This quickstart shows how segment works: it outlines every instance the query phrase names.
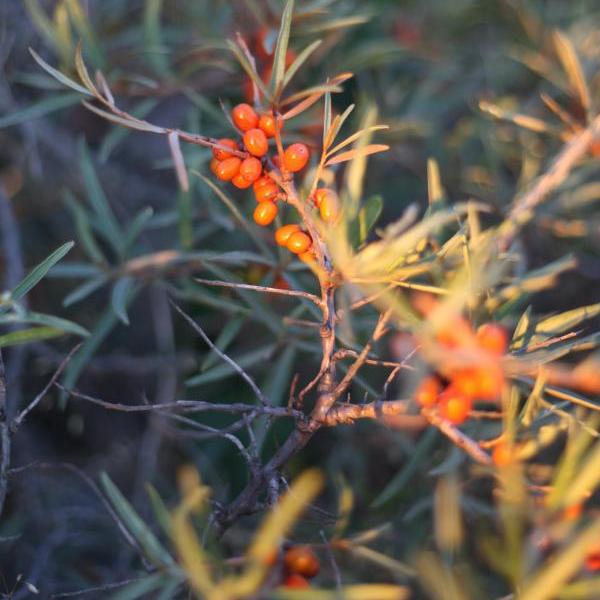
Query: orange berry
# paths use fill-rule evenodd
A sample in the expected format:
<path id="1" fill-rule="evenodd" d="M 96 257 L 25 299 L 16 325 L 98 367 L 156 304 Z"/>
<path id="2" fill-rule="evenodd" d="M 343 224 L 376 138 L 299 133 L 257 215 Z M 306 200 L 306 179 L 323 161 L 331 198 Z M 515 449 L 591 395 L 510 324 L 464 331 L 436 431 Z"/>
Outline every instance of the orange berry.
<path id="1" fill-rule="evenodd" d="M 214 158 L 220 161 L 232 157 L 232 154 L 222 149 L 213 147 L 213 150 L 212 150 Z M 232 149 L 233 151 L 238 149 L 237 143 L 233 139 L 229 138 L 222 138 L 216 141 L 220 146 L 224 146 Z"/>
<path id="2" fill-rule="evenodd" d="M 468 418 L 472 405 L 472 400 L 452 386 L 451 384 L 439 395 L 439 414 L 445 419 L 456 425 L 460 425 Z"/>
<path id="3" fill-rule="evenodd" d="M 242 161 L 240 168 L 240 175 L 246 179 L 251 184 L 257 180 L 260 176 L 262 172 L 262 166 L 261 161 L 254 157 L 248 157 Z"/>
<path id="4" fill-rule="evenodd" d="M 322 219 L 327 223 L 333 222 L 338 219 L 339 213 L 339 207 L 337 198 L 336 194 L 332 192 L 323 197 L 319 206 L 319 211 Z"/>
<path id="5" fill-rule="evenodd" d="M 418 404 L 423 407 L 430 407 L 436 404 L 442 388 L 440 380 L 435 376 L 429 376 L 422 379 L 415 393 L 415 399 Z"/>
<path id="6" fill-rule="evenodd" d="M 492 452 L 492 460 L 495 466 L 499 468 L 505 467 L 513 462 L 514 458 L 514 453 L 511 447 L 503 442 L 499 442 L 494 448 Z"/>
<path id="7" fill-rule="evenodd" d="M 258 123 L 258 116 L 254 110 L 249 104 L 241 103 L 234 107 L 232 111 L 232 118 L 235 125 L 242 131 L 247 131 L 256 127 Z"/>
<path id="8" fill-rule="evenodd" d="M 506 330 L 502 327 L 494 323 L 486 323 L 478 328 L 476 335 L 479 346 L 492 354 L 500 356 L 506 352 L 508 345 L 508 336 Z"/>
<path id="9" fill-rule="evenodd" d="M 292 172 L 297 172 L 303 169 L 307 164 L 309 157 L 309 151 L 306 145 L 301 143 L 295 143 L 287 148 L 284 153 L 284 164 L 287 169 Z"/>
<path id="10" fill-rule="evenodd" d="M 288 250 L 295 254 L 302 254 L 308 251 L 312 244 L 312 240 L 308 234 L 302 231 L 298 231 L 291 234 L 288 239 L 286 246 Z"/>
<path id="11" fill-rule="evenodd" d="M 210 162 L 210 169 L 213 174 L 216 175 L 217 173 L 216 169 L 220 162 L 218 159 L 214 158 L 212 158 Z"/>
<path id="12" fill-rule="evenodd" d="M 268 150 L 268 141 L 266 136 L 262 129 L 254 128 L 249 130 L 244 135 L 243 140 L 246 148 L 250 154 L 260 157 L 264 156 Z"/>
<path id="13" fill-rule="evenodd" d="M 295 546 L 287 550 L 284 556 L 284 564 L 287 572 L 300 575 L 306 578 L 313 578 L 319 573 L 320 567 L 319 561 L 311 547 L 307 545 Z"/>
<path id="14" fill-rule="evenodd" d="M 274 201 L 277 197 L 279 193 L 278 186 L 273 182 L 269 184 L 255 189 L 255 195 L 257 202 L 261 203 L 265 202 Z"/>
<path id="15" fill-rule="evenodd" d="M 315 260 L 315 254 L 312 247 L 309 250 L 303 253 L 299 254 L 298 255 L 298 259 L 305 263 L 309 264 L 314 262 Z"/>
<path id="16" fill-rule="evenodd" d="M 263 187 L 269 184 L 273 184 L 274 182 L 272 178 L 267 175 L 264 175 L 255 181 L 253 187 L 254 191 L 256 191 L 262 187 Z"/>
<path id="17" fill-rule="evenodd" d="M 291 574 L 284 578 L 283 585 L 284 587 L 296 589 L 302 589 L 309 588 L 310 584 L 308 580 L 300 575 L 296 574 Z"/>
<path id="18" fill-rule="evenodd" d="M 564 509 L 563 514 L 563 519 L 567 521 L 574 521 L 578 519 L 581 515 L 583 510 L 583 503 L 579 502 L 568 506 Z"/>
<path id="19" fill-rule="evenodd" d="M 594 157 L 600 157 L 600 140 L 595 140 L 591 145 L 589 150 L 590 154 Z"/>
<path id="20" fill-rule="evenodd" d="M 276 216 L 278 212 L 277 205 L 273 202 L 269 201 L 261 202 L 257 205 L 253 214 L 254 221 L 259 225 L 266 226 L 272 223 Z"/>
<path id="21" fill-rule="evenodd" d="M 258 122 L 258 127 L 265 133 L 268 138 L 271 138 L 275 136 L 277 129 L 281 130 L 283 127 L 283 121 L 280 117 L 276 120 L 272 112 L 268 112 L 261 115 Z"/>
<path id="22" fill-rule="evenodd" d="M 224 181 L 229 181 L 239 173 L 241 162 L 240 158 L 234 157 L 230 157 L 232 158 L 227 158 L 219 163 L 216 168 L 216 176 L 220 179 Z"/>
<path id="23" fill-rule="evenodd" d="M 503 370 L 499 364 L 491 362 L 481 366 L 462 369 L 455 372 L 452 377 L 452 382 L 455 388 L 468 397 L 483 400 L 495 400 L 501 394 L 505 380 Z"/>
<path id="24" fill-rule="evenodd" d="M 600 571 L 600 546 L 596 544 L 588 554 L 586 558 L 585 563 L 586 568 L 590 571 Z"/>
<path id="25" fill-rule="evenodd" d="M 299 225 L 295 224 L 289 224 L 281 227 L 276 230 L 275 235 L 275 240 L 278 245 L 284 247 L 286 246 L 290 236 L 294 233 L 300 231 Z"/>
<path id="26" fill-rule="evenodd" d="M 231 183 L 236 187 L 240 189 L 244 189 L 249 188 L 252 184 L 252 182 L 248 180 L 240 173 L 237 174 L 231 179 Z"/>

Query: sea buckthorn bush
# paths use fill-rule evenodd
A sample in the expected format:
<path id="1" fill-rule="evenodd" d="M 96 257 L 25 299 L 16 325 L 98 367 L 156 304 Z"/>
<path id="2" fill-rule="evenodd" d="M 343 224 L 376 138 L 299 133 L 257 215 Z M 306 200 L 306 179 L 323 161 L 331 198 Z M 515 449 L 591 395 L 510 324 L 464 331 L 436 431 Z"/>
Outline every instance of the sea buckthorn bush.
<path id="1" fill-rule="evenodd" d="M 3 47 L 7 65 L 0 96 L 0 226 L 4 289 L 0 305 L 0 579 L 2 597 L 203 598 L 210 600 L 281 598 L 550 600 L 600 597 L 600 412 L 598 190 L 600 133 L 599 8 L 590 2 L 398 2 L 141 0 L 129 3 L 29 0 L 9 6 Z"/>

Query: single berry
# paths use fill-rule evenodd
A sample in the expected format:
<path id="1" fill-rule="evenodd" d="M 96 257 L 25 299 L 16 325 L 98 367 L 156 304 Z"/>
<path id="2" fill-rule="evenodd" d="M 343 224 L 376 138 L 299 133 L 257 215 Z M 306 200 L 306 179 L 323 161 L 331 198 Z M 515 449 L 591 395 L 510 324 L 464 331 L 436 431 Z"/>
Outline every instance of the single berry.
<path id="1" fill-rule="evenodd" d="M 255 195 L 257 202 L 261 203 L 266 202 L 271 202 L 275 200 L 279 194 L 279 190 L 276 184 L 274 182 L 272 183 L 261 187 L 257 190 L 255 190 Z"/>
<path id="2" fill-rule="evenodd" d="M 581 515 L 583 511 L 583 502 L 577 502 L 579 503 L 572 504 L 566 507 L 563 511 L 563 519 L 567 521 L 574 521 L 578 520 Z"/>
<path id="3" fill-rule="evenodd" d="M 259 119 L 257 114 L 249 104 L 241 103 L 234 107 L 232 111 L 232 118 L 235 124 L 241 131 L 245 132 L 257 127 Z"/>
<path id="4" fill-rule="evenodd" d="M 294 233 L 300 231 L 299 225 L 295 224 L 289 224 L 281 227 L 276 230 L 275 235 L 275 240 L 278 245 L 284 247 L 286 246 L 290 236 Z"/>
<path id="5" fill-rule="evenodd" d="M 248 180 L 240 173 L 237 174 L 231 179 L 231 183 L 236 187 L 240 189 L 244 189 L 249 188 L 252 184 L 252 182 Z"/>
<path id="6" fill-rule="evenodd" d="M 253 214 L 254 221 L 259 225 L 266 226 L 272 223 L 276 216 L 278 212 L 277 206 L 274 202 L 270 201 L 263 201 L 257 205 Z"/>
<path id="7" fill-rule="evenodd" d="M 504 442 L 499 442 L 494 448 L 492 452 L 492 460 L 495 466 L 499 468 L 505 467 L 513 462 L 514 457 L 514 453 L 511 447 Z"/>
<path id="8" fill-rule="evenodd" d="M 588 554 L 585 561 L 585 565 L 587 570 L 592 571 L 600 571 L 600 546 L 596 545 Z"/>
<path id="9" fill-rule="evenodd" d="M 450 385 L 440 394 L 439 401 L 439 414 L 445 419 L 456 425 L 463 424 L 468 417 L 472 406 L 472 399 L 463 394 Z"/>
<path id="10" fill-rule="evenodd" d="M 303 253 L 297 255 L 299 260 L 300 260 L 305 263 L 308 264 L 315 262 L 316 257 L 312 247 L 309 250 Z"/>
<path id="11" fill-rule="evenodd" d="M 267 175 L 263 175 L 263 176 L 256 180 L 253 185 L 253 189 L 255 192 L 259 189 L 267 185 L 275 183 L 273 179 Z"/>
<path id="12" fill-rule="evenodd" d="M 216 176 L 220 179 L 225 181 L 229 181 L 239 173 L 241 162 L 240 158 L 234 157 L 230 157 L 232 158 L 227 158 L 219 163 L 219 164 L 216 168 Z"/>
<path id="13" fill-rule="evenodd" d="M 336 194 L 330 190 L 325 190 L 328 192 L 322 196 L 319 205 L 319 211 L 322 219 L 327 223 L 335 222 L 339 215 L 339 206 Z"/>
<path id="14" fill-rule="evenodd" d="M 258 122 L 258 127 L 265 133 L 268 138 L 271 138 L 275 136 L 277 129 L 281 130 L 283 127 L 283 121 L 280 117 L 276 120 L 272 112 L 268 112 L 261 115 Z"/>
<path id="15" fill-rule="evenodd" d="M 421 380 L 421 381 L 415 392 L 415 399 L 418 404 L 423 407 L 430 407 L 435 405 L 441 392 L 442 388 L 440 380 L 435 376 L 428 376 Z"/>
<path id="16" fill-rule="evenodd" d="M 233 156 L 232 154 L 223 149 L 217 148 L 213 148 L 213 157 L 220 161 L 224 160 Z M 237 143 L 233 139 L 227 138 L 223 138 L 216 141 L 220 146 L 224 146 L 233 150 L 237 150 L 238 148 Z"/>
<path id="17" fill-rule="evenodd" d="M 216 175 L 217 173 L 216 169 L 220 162 L 218 159 L 214 158 L 212 158 L 210 162 L 210 169 L 213 174 Z"/>
<path id="18" fill-rule="evenodd" d="M 476 335 L 479 346 L 492 354 L 500 356 L 506 353 L 508 345 L 508 336 L 506 330 L 499 325 L 492 323 L 486 323 L 478 328 Z"/>
<path id="19" fill-rule="evenodd" d="M 295 546 L 286 551 L 284 557 L 284 564 L 287 572 L 297 574 L 309 579 L 314 577 L 319 573 L 320 567 L 318 559 L 309 545 Z"/>
<path id="20" fill-rule="evenodd" d="M 266 136 L 262 129 L 254 128 L 247 131 L 244 135 L 243 140 L 246 148 L 253 156 L 262 157 L 268 152 L 268 141 Z"/>
<path id="21" fill-rule="evenodd" d="M 261 161 L 254 157 L 248 157 L 242 161 L 240 168 L 240 175 L 249 181 L 251 184 L 258 180 L 261 175 L 262 171 L 262 166 Z"/>
<path id="22" fill-rule="evenodd" d="M 312 244 L 312 240 L 308 234 L 302 231 L 297 231 L 289 236 L 286 246 L 288 250 L 295 254 L 302 254 L 308 251 Z"/>
<path id="23" fill-rule="evenodd" d="M 300 575 L 295 574 L 291 574 L 286 576 L 283 582 L 283 586 L 287 588 L 298 589 L 302 589 L 309 588 L 310 584 L 308 580 Z"/>
<path id="24" fill-rule="evenodd" d="M 287 148 L 284 153 L 284 164 L 287 169 L 292 172 L 297 172 L 303 169 L 307 164 L 309 157 L 309 151 L 306 145 L 301 143 L 295 143 Z"/>

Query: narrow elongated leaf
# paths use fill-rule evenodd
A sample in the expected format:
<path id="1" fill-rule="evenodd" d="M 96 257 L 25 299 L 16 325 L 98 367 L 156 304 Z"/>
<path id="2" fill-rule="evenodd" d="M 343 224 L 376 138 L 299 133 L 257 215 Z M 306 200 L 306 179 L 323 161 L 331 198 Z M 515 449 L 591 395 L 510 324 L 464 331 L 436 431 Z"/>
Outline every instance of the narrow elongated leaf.
<path id="1" fill-rule="evenodd" d="M 121 117 L 100 109 L 89 103 L 84 101 L 83 105 L 89 110 L 111 122 L 133 129 L 155 133 L 159 133 L 163 134 L 166 133 L 166 129 L 156 126 L 144 121 L 137 119 Z"/>
<path id="2" fill-rule="evenodd" d="M 341 115 L 337 115 L 333 120 L 330 127 L 326 130 L 327 132 L 324 138 L 323 148 L 326 152 L 335 140 L 344 123 L 355 108 L 355 104 L 350 104 Z"/>
<path id="3" fill-rule="evenodd" d="M 87 68 L 83 59 L 82 52 L 82 47 L 81 42 L 79 42 L 76 49 L 75 56 L 75 64 L 77 72 L 81 80 L 84 85 L 90 92 L 93 96 L 97 97 L 101 96 L 96 88 L 94 83 L 89 75 Z"/>
<path id="4" fill-rule="evenodd" d="M 358 158 L 389 150 L 389 146 L 381 144 L 371 144 L 363 148 L 349 150 L 351 151 L 343 152 L 326 161 L 326 166 L 330 166 Z"/>
<path id="5" fill-rule="evenodd" d="M 383 209 L 383 200 L 381 196 L 371 196 L 359 210 L 358 217 L 359 239 L 359 245 L 365 242 L 372 228 L 380 216 Z"/>
<path id="6" fill-rule="evenodd" d="M 33 328 L 21 329 L 0 336 L 0 348 L 15 345 L 53 338 L 65 334 L 64 330 L 60 328 L 50 327 L 35 327 Z"/>
<path id="7" fill-rule="evenodd" d="M 79 97 L 71 93 L 51 96 L 39 102 L 21 110 L 15 111 L 0 118 L 0 128 L 7 127 L 36 119 L 58 110 L 72 106 L 78 103 Z"/>
<path id="8" fill-rule="evenodd" d="M 63 306 L 68 307 L 84 299 L 101 287 L 107 282 L 108 278 L 104 275 L 98 276 L 85 282 L 76 288 L 63 299 Z"/>
<path id="9" fill-rule="evenodd" d="M 352 143 L 364 135 L 369 134 L 375 131 L 386 130 L 390 127 L 386 125 L 375 125 L 359 131 L 353 134 L 338 144 L 330 150 L 329 154 L 334 154 L 343 148 Z"/>
<path id="10" fill-rule="evenodd" d="M 39 325 L 61 330 L 65 333 L 72 333 L 86 338 L 90 334 L 86 329 L 71 321 L 50 315 L 34 312 L 26 311 L 22 313 L 12 313 L 0 316 L 0 323 L 5 324 L 22 323 Z"/>
<path id="11" fill-rule="evenodd" d="M 47 274 L 49 270 L 69 252 L 74 245 L 72 241 L 64 244 L 52 253 L 32 270 L 12 291 L 11 295 L 14 300 L 18 300 L 24 296 Z"/>
<path id="12" fill-rule="evenodd" d="M 558 30 L 554 32 L 553 39 L 554 45 L 559 58 L 567 75 L 569 82 L 571 88 L 576 95 L 582 107 L 587 111 L 590 106 L 590 94 L 582 67 L 576 52 L 570 40 L 561 32 Z"/>
<path id="13" fill-rule="evenodd" d="M 230 344 L 235 338 L 246 320 L 245 316 L 236 316 L 227 322 L 222 329 L 214 343 L 217 348 L 223 352 L 225 352 Z M 200 366 L 200 371 L 205 371 L 220 361 L 222 359 L 215 352 L 211 350 L 203 361 Z"/>
<path id="14" fill-rule="evenodd" d="M 286 87 L 293 78 L 297 72 L 315 50 L 319 47 L 322 42 L 321 40 L 317 40 L 304 49 L 296 58 L 292 63 L 286 72 L 284 76 L 282 86 L 282 90 Z"/>
<path id="15" fill-rule="evenodd" d="M 156 592 L 170 585 L 170 579 L 162 573 L 154 573 L 136 581 L 130 583 L 120 590 L 110 596 L 110 600 L 136 600 L 146 598 L 152 592 Z M 159 598 L 155 595 L 152 595 L 153 598 Z M 180 585 L 179 581 L 174 584 Z M 171 598 L 174 596 L 167 596 Z"/>
<path id="16" fill-rule="evenodd" d="M 74 217 L 76 230 L 80 241 L 85 251 L 93 262 L 101 264 L 105 264 L 106 260 L 100 248 L 95 239 L 92 229 L 89 216 L 86 210 L 80 206 L 78 202 L 69 190 L 65 190 L 64 195 L 65 202 Z"/>
<path id="17" fill-rule="evenodd" d="M 113 506 L 129 531 L 139 544 L 149 560 L 155 565 L 161 567 L 170 566 L 174 565 L 174 560 L 125 498 L 111 480 L 107 474 L 103 472 L 100 477 L 102 485 Z"/>
<path id="18" fill-rule="evenodd" d="M 269 90 L 258 73 L 256 71 L 243 52 L 235 43 L 230 40 L 227 40 L 227 45 L 231 51 L 233 53 L 244 70 L 251 79 L 257 86 L 262 93 L 267 102 L 271 102 L 271 94 Z"/>
<path id="19" fill-rule="evenodd" d="M 541 340 L 546 337 L 555 336 L 573 329 L 585 321 L 594 317 L 600 314 L 600 303 L 582 307 L 554 315 L 537 323 L 535 327 L 535 335 L 532 339 L 531 344 Z"/>
<path id="20" fill-rule="evenodd" d="M 123 277 L 117 281 L 113 287 L 111 295 L 111 305 L 113 310 L 117 316 L 125 325 L 129 325 L 129 319 L 127 313 L 127 305 L 129 297 L 134 287 L 135 281 L 132 277 Z"/>
<path id="21" fill-rule="evenodd" d="M 281 92 L 285 71 L 285 64 L 290 34 L 290 30 L 293 13 L 294 4 L 294 0 L 287 0 L 282 16 L 274 54 L 271 81 L 271 89 L 276 97 Z"/>
<path id="22" fill-rule="evenodd" d="M 69 78 L 46 62 L 31 48 L 28 50 L 38 64 L 49 74 L 60 83 L 84 95 L 92 96 L 93 95 L 90 91 L 73 80 Z"/>
<path id="23" fill-rule="evenodd" d="M 189 191 L 189 181 L 185 164 L 184 158 L 182 153 L 178 133 L 172 130 L 168 135 L 169 146 L 174 165 L 175 170 L 180 188 L 185 192 Z"/>

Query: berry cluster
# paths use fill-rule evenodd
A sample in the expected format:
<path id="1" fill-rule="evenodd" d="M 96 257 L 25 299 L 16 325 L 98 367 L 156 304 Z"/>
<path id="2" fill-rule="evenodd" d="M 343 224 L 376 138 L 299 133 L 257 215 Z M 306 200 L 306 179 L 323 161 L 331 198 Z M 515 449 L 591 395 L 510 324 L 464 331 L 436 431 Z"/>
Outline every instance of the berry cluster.
<path id="1" fill-rule="evenodd" d="M 444 374 L 445 386 L 440 375 L 431 375 L 422 380 L 415 393 L 415 400 L 423 408 L 436 408 L 443 418 L 457 425 L 464 423 L 468 417 L 474 400 L 491 401 L 498 399 L 504 385 L 504 373 L 497 359 L 506 352 L 508 345 L 508 337 L 504 328 L 491 322 L 481 326 L 472 337 L 479 351 L 488 359 L 474 366 L 451 368 Z M 463 335 L 468 332 L 460 330 L 467 327 L 472 335 L 470 325 L 465 321 L 461 321 L 460 327 L 453 327 L 437 332 L 437 343 L 449 349 L 464 346 L 469 337 Z"/>
<path id="2" fill-rule="evenodd" d="M 278 213 L 277 201 L 285 199 L 285 195 L 274 178 L 269 175 L 269 161 L 276 167 L 281 167 L 290 173 L 300 172 L 307 164 L 309 159 L 309 150 L 305 144 L 295 143 L 286 148 L 283 154 L 283 165 L 280 165 L 279 155 L 268 157 L 269 141 L 283 128 L 283 120 L 275 117 L 272 112 L 266 112 L 260 115 L 248 104 L 243 103 L 234 107 L 231 117 L 241 136 L 240 144 L 230 137 L 217 140 L 218 147 L 214 148 L 210 168 L 214 175 L 222 181 L 229 181 L 238 188 L 243 189 L 252 186 L 257 203 L 253 216 L 255 222 L 261 226 L 268 226 L 274 221 Z M 291 224 L 280 227 L 274 235 L 277 244 L 286 248 L 306 262 L 314 260 L 312 237 L 297 224 Z M 318 188 L 312 196 L 311 200 L 325 222 L 333 222 L 339 214 L 337 195 L 327 188 Z"/>
<path id="3" fill-rule="evenodd" d="M 289 588 L 306 588 L 310 587 L 309 580 L 316 576 L 320 570 L 320 565 L 318 559 L 309 545 L 299 545 L 289 548 L 285 553 L 283 559 L 284 575 L 283 586 Z"/>

